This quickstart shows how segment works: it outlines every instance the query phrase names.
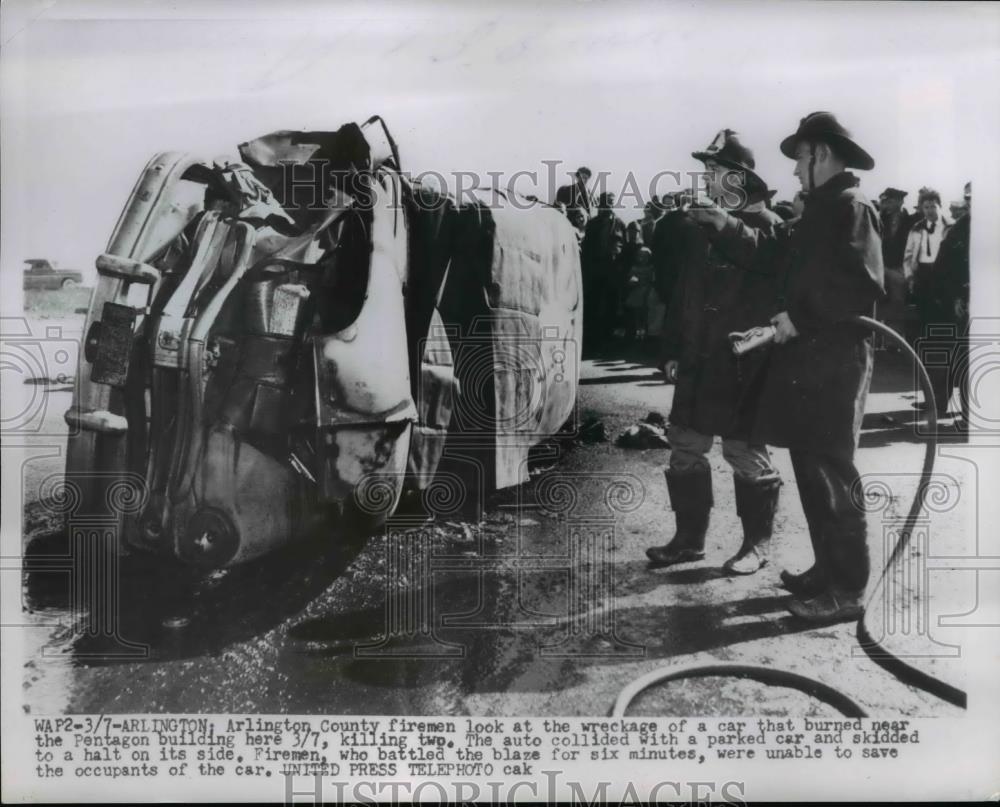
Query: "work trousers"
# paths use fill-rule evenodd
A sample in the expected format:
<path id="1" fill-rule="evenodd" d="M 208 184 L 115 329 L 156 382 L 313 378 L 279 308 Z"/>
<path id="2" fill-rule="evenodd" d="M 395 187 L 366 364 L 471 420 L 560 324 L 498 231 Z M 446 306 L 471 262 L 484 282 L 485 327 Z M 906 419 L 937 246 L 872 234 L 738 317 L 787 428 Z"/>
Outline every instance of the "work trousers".
<path id="1" fill-rule="evenodd" d="M 671 445 L 669 468 L 676 473 L 700 472 L 711 471 L 707 456 L 713 444 L 713 435 L 706 435 L 688 427 L 672 423 L 668 430 L 668 439 Z M 766 446 L 751 444 L 744 440 L 723 437 L 723 456 L 732 468 L 735 476 L 749 481 L 753 481 L 768 476 L 776 476 L 777 472 L 772 465 Z"/>
<path id="2" fill-rule="evenodd" d="M 870 574 L 870 565 L 865 514 L 862 503 L 858 471 L 851 459 L 792 449 L 790 453 L 800 498 L 807 522 L 815 556 L 817 569 L 830 587 L 842 590 L 859 591 L 866 587 Z"/>
<path id="3" fill-rule="evenodd" d="M 957 333 L 958 327 L 953 301 L 945 296 L 939 288 L 940 281 L 935 273 L 939 271 L 934 264 L 920 263 L 914 272 L 913 281 L 913 295 L 919 318 L 920 336 L 928 338 L 931 343 L 927 348 L 933 353 L 940 353 L 941 349 L 935 349 L 934 342 L 948 341 L 947 333 Z M 953 362 L 925 361 L 937 406 L 937 413 L 941 418 L 947 413 L 955 382 L 952 366 Z M 953 356 L 958 350 L 953 350 L 949 353 Z M 920 356 L 924 360 L 930 357 Z M 948 347 L 959 347 L 954 344 Z"/>

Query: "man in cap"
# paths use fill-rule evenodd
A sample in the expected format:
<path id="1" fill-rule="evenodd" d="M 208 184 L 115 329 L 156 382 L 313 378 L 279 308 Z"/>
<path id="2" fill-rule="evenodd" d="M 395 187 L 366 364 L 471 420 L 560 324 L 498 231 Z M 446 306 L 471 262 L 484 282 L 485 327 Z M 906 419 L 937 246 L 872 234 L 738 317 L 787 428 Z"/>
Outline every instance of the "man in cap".
<path id="1" fill-rule="evenodd" d="M 905 334 L 905 321 L 907 285 L 903 267 L 903 260 L 912 219 L 902 204 L 908 192 L 891 187 L 887 187 L 880 196 L 880 219 L 882 231 L 882 252 L 885 277 L 886 300 L 878 305 L 880 320 L 901 334 Z"/>
<path id="2" fill-rule="evenodd" d="M 575 172 L 571 183 L 558 188 L 555 199 L 556 204 L 564 207 L 568 216 L 572 219 L 579 220 L 579 216 L 573 214 L 573 211 L 579 211 L 582 215 L 584 223 L 591 218 L 593 205 L 591 193 L 587 186 L 592 174 L 589 168 L 581 166 Z"/>
<path id="3" fill-rule="evenodd" d="M 752 574 L 766 564 L 781 481 L 762 442 L 750 440 L 749 430 L 765 357 L 762 353 L 738 358 L 733 354 L 728 333 L 749 329 L 768 318 L 776 291 L 774 275 L 747 273 L 736 267 L 724 251 L 713 247 L 705 231 L 682 208 L 668 213 L 657 225 L 654 241 L 659 271 L 675 278 L 663 336 L 666 374 L 676 382 L 667 435 L 672 447 L 666 479 L 677 531 L 668 544 L 649 548 L 646 554 L 655 567 L 702 559 L 713 496 L 711 469 L 707 456 L 716 434 L 722 437 L 723 455 L 733 469 L 736 505 L 743 527 L 742 544 L 723 566 L 733 574 Z M 754 170 L 754 156 L 733 130 L 726 129 L 704 150 L 692 154 L 704 164 L 707 196 L 748 228 L 771 233 L 781 218 L 766 208 L 767 186 Z"/>
<path id="4" fill-rule="evenodd" d="M 918 206 L 921 215 L 911 227 L 904 256 L 904 271 L 917 312 L 921 336 L 926 336 L 936 341 L 942 327 L 956 327 L 954 304 L 948 282 L 935 266 L 939 250 L 952 222 L 942 214 L 940 193 L 932 188 L 924 187 L 919 191 Z M 946 417 L 952 390 L 949 368 L 929 361 L 927 368 L 932 385 L 938 417 Z M 930 401 L 923 401 L 923 407 L 930 406 Z"/>
<path id="5" fill-rule="evenodd" d="M 752 228 L 719 208 L 701 208 L 694 214 L 714 231 L 713 240 L 750 268 L 784 257 L 786 275 L 771 323 L 777 329 L 752 438 L 789 449 L 815 555 L 815 564 L 803 574 L 781 573 L 783 583 L 794 595 L 788 606 L 794 615 L 817 623 L 857 619 L 861 615 L 870 571 L 864 510 L 856 498 L 861 481 L 853 461 L 873 367 L 871 336 L 851 321 L 858 315 L 871 315 L 875 304 L 883 295 L 884 278 L 879 221 L 875 208 L 858 189 L 859 180 L 847 168 L 872 169 L 875 162 L 830 112 L 816 112 L 802 119 L 797 131 L 781 142 L 781 152 L 796 162 L 795 172 L 806 195 L 804 212 L 786 239 Z"/>

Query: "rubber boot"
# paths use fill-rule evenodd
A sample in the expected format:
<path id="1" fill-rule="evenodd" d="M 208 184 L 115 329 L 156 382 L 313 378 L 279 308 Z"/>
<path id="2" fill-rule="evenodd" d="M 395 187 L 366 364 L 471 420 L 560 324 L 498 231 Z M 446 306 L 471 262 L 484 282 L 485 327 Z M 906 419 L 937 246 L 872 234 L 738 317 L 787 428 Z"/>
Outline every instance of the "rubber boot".
<path id="1" fill-rule="evenodd" d="M 824 542 L 824 528 L 819 525 L 814 525 L 810 522 L 808 527 L 814 555 L 814 564 L 803 572 L 796 574 L 783 569 L 780 573 L 780 580 L 785 589 L 795 595 L 802 597 L 810 597 L 815 596 L 827 588 L 827 577 Z"/>
<path id="2" fill-rule="evenodd" d="M 788 604 L 788 610 L 794 615 L 815 624 L 830 624 L 848 621 L 855 621 L 861 618 L 864 612 L 864 590 L 848 590 L 830 587 L 815 597 L 807 599 L 792 598 Z"/>
<path id="3" fill-rule="evenodd" d="M 829 561 L 828 583 L 823 590 L 815 594 L 798 594 L 788 602 L 788 610 L 794 615 L 813 624 L 820 625 L 859 620 L 864 612 L 865 593 L 870 567 L 866 537 L 863 527 L 859 533 L 857 529 L 839 531 L 833 528 L 827 532 L 827 549 Z"/>
<path id="4" fill-rule="evenodd" d="M 780 576 L 782 584 L 786 590 L 799 597 L 810 597 L 815 596 L 824 590 L 826 586 L 825 576 L 819 564 L 815 564 L 802 573 L 795 574 L 782 569 Z"/>
<path id="5" fill-rule="evenodd" d="M 870 577 L 870 558 L 867 540 L 867 530 L 863 516 L 853 514 L 848 518 L 840 519 L 838 523 L 831 526 L 827 533 L 827 553 L 830 569 L 829 577 L 831 588 L 851 594 L 865 591 Z"/>
<path id="6" fill-rule="evenodd" d="M 853 501 L 850 492 L 856 475 L 853 466 L 849 469 L 841 468 L 827 475 L 828 484 L 829 506 L 832 513 L 824 529 L 824 544 L 827 572 L 827 584 L 824 590 L 812 597 L 799 595 L 789 603 L 789 610 L 795 615 L 816 624 L 826 624 L 859 619 L 863 615 L 865 591 L 870 575 L 870 562 L 865 515 Z"/>
<path id="7" fill-rule="evenodd" d="M 652 567 L 662 567 L 704 559 L 705 541 L 713 499 L 710 468 L 680 473 L 667 468 L 665 475 L 670 501 L 675 514 L 676 528 L 675 535 L 667 545 L 648 548 L 646 552 Z"/>
<path id="8" fill-rule="evenodd" d="M 736 508 L 743 525 L 743 542 L 738 552 L 724 563 L 724 569 L 732 574 L 747 575 L 755 573 L 768 563 L 769 548 L 773 530 L 773 524 L 782 480 L 776 474 L 752 480 L 734 476 Z"/>
<path id="9" fill-rule="evenodd" d="M 805 598 L 814 597 L 827 588 L 827 562 L 824 544 L 825 540 L 826 519 L 823 507 L 824 487 L 826 483 L 818 466 L 812 456 L 794 450 L 791 454 L 801 504 L 806 518 L 814 556 L 813 566 L 798 575 L 783 569 L 780 574 L 782 585 L 794 595 Z"/>

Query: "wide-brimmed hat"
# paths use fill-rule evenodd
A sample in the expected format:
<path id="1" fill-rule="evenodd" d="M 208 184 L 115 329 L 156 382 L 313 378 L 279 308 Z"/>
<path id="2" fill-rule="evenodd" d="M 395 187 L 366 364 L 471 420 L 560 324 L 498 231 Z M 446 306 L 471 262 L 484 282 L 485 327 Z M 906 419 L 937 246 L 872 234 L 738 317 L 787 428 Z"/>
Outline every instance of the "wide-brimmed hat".
<path id="1" fill-rule="evenodd" d="M 851 133 L 841 125 L 833 113 L 822 111 L 811 113 L 802 119 L 796 132 L 782 140 L 780 148 L 784 155 L 792 159 L 796 159 L 796 148 L 799 141 L 814 142 L 824 142 L 832 145 L 844 160 L 847 166 L 864 170 L 871 170 L 875 164 L 874 159 L 859 145 L 855 142 Z"/>
<path id="2" fill-rule="evenodd" d="M 767 186 L 763 179 L 755 172 L 755 163 L 753 152 L 740 141 L 738 133 L 731 129 L 724 129 L 717 133 L 712 142 L 704 150 L 693 152 L 691 156 L 703 162 L 713 161 L 727 168 L 743 172 L 745 176 L 745 188 L 748 192 L 755 191 L 759 192 L 767 190 Z"/>

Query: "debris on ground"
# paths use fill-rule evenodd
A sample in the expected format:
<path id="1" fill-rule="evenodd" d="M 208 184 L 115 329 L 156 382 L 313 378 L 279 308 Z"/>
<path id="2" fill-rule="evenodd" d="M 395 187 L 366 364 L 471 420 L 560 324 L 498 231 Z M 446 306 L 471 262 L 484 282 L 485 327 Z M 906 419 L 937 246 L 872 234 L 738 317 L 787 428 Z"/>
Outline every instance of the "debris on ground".
<path id="1" fill-rule="evenodd" d="M 656 412 L 650 412 L 643 420 L 629 427 L 619 435 L 615 443 L 618 447 L 630 449 L 667 449 L 672 448 L 666 435 L 666 422 L 664 417 Z"/>
<path id="2" fill-rule="evenodd" d="M 663 415 L 655 411 L 650 411 L 644 419 L 640 422 L 649 424 L 666 429 L 667 427 L 667 420 Z"/>
<path id="3" fill-rule="evenodd" d="M 444 526 L 450 528 L 451 534 L 447 536 L 454 541 L 458 541 L 471 542 L 475 540 L 475 536 L 473 531 L 473 527 L 467 522 L 459 522 L 445 521 Z"/>
<path id="4" fill-rule="evenodd" d="M 578 438 L 583 444 L 592 444 L 602 442 L 607 442 L 608 438 L 605 426 L 603 421 L 596 419 L 589 419 L 580 426 Z"/>

